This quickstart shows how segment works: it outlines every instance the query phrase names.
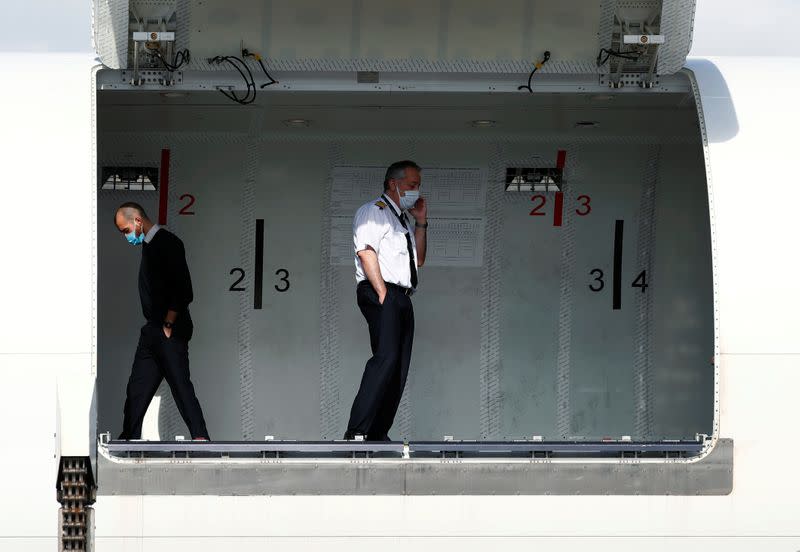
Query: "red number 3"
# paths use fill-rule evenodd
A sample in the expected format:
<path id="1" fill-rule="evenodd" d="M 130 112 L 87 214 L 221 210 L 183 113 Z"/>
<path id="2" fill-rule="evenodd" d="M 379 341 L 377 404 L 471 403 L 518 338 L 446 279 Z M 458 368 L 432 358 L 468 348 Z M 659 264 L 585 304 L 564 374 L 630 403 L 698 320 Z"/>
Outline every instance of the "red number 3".
<path id="1" fill-rule="evenodd" d="M 588 215 L 591 211 L 591 204 L 590 206 L 591 198 L 586 195 L 581 195 L 577 197 L 578 202 L 582 200 L 582 205 L 585 209 L 585 212 L 577 208 L 575 212 L 580 216 L 584 216 Z"/>

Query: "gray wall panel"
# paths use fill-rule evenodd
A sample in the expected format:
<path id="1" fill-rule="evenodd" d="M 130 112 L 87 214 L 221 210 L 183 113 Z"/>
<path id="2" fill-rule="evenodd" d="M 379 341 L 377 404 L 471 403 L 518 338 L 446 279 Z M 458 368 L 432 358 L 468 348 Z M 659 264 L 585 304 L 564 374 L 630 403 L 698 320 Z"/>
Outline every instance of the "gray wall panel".
<path id="1" fill-rule="evenodd" d="M 656 434 L 687 438 L 693 438 L 696 432 L 711 434 L 713 419 L 714 374 L 713 323 L 713 301 L 710 226 L 706 181 L 701 171 L 689 169 L 703 164 L 702 149 L 685 146 L 664 146 L 662 150 L 661 172 L 656 207 L 657 218 L 655 271 L 654 296 L 655 323 L 652 334 L 654 345 L 654 430 Z"/>
<path id="2" fill-rule="evenodd" d="M 284 438 L 311 439 L 319 438 L 319 373 L 320 351 L 319 326 L 320 299 L 319 288 L 321 215 L 323 191 L 327 178 L 327 144 L 319 142 L 307 143 L 302 145 L 267 142 L 261 145 L 259 174 L 256 190 L 255 216 L 265 220 L 263 309 L 251 311 L 251 327 L 253 340 L 256 416 L 256 439 L 268 434 Z M 289 290 L 280 293 L 275 286 L 283 289 L 286 285 L 276 273 L 280 268 L 288 271 Z"/>
<path id="3" fill-rule="evenodd" d="M 216 143 L 179 143 L 172 147 L 173 187 L 177 198 L 184 194 L 191 194 L 196 197 L 192 215 L 178 215 L 186 200 L 171 202 L 167 226 L 175 231 L 184 242 L 194 290 L 194 300 L 190 307 L 196 331 L 189 347 L 192 378 L 212 438 L 220 438 L 239 434 L 239 380 L 236 335 L 238 324 L 238 305 L 235 293 L 228 291 L 234 279 L 228 274 L 231 268 L 239 266 L 238 236 L 245 151 L 242 146 Z M 179 416 L 176 429 L 182 434 L 188 434 Z"/>
<path id="4" fill-rule="evenodd" d="M 571 435 L 598 438 L 605 436 L 631 435 L 633 425 L 633 391 L 632 387 L 633 345 L 637 313 L 634 302 L 635 289 L 630 287 L 637 273 L 635 262 L 639 193 L 646 160 L 647 147 L 628 147 L 623 154 L 612 145 L 581 150 L 574 187 L 575 195 L 586 194 L 591 197 L 592 212 L 583 217 L 574 216 L 574 209 L 569 212 L 575 224 L 576 274 L 574 286 L 572 349 L 572 400 Z M 612 310 L 615 220 L 624 220 L 621 284 L 621 309 Z M 601 292 L 590 291 L 589 284 L 596 285 L 590 271 L 596 268 L 603 270 L 605 284 Z"/>
<path id="5" fill-rule="evenodd" d="M 213 438 L 241 438 L 241 394 L 239 360 L 240 293 L 230 291 L 230 269 L 241 265 L 242 210 L 265 220 L 264 309 L 248 311 L 253 374 L 254 439 L 270 433 L 282 438 L 315 439 L 322 436 L 320 415 L 335 418 L 324 422 L 334 439 L 342 434 L 369 350 L 367 327 L 355 302 L 354 266 L 331 266 L 321 247 L 328 209 L 326 195 L 332 164 L 385 166 L 391 161 L 411 156 L 425 167 L 481 167 L 490 186 L 504 186 L 488 168 L 498 154 L 501 164 L 553 164 L 557 148 L 568 149 L 565 227 L 553 227 L 553 194 L 549 194 L 544 217 L 531 217 L 531 194 L 502 194 L 502 224 L 496 249 L 500 270 L 497 334 L 499 339 L 497 434 L 489 438 L 518 438 L 535 434 L 558 439 L 557 366 L 568 375 L 567 437 L 589 438 L 632 434 L 635 425 L 634 388 L 639 289 L 630 287 L 637 273 L 642 188 L 653 146 L 603 143 L 553 144 L 540 139 L 522 140 L 440 138 L 357 140 L 331 136 L 305 140 L 294 131 L 281 141 L 258 140 L 253 204 L 241 205 L 248 145 L 210 136 L 202 139 L 174 137 L 175 194 L 196 194 L 195 215 L 173 219 L 186 247 L 196 293 L 192 313 L 197 327 L 191 347 L 192 374 Z M 664 145 L 659 156 L 651 285 L 652 313 L 648 355 L 637 357 L 649 367 L 653 385 L 652 430 L 654 438 L 690 437 L 711 430 L 713 398 L 713 316 L 709 222 L 700 145 Z M 408 393 L 391 434 L 394 438 L 439 439 L 445 434 L 463 438 L 481 438 L 481 348 L 486 327 L 482 327 L 486 271 L 481 267 L 464 268 L 427 266 L 420 270 L 420 291 L 414 298 L 417 326 Z M 100 429 L 119 432 L 124 391 L 141 320 L 136 283 L 138 257 L 109 223 L 113 208 L 132 194 L 102 192 L 99 205 L 99 361 Z M 162 139 L 146 135 L 101 135 L 101 160 L 117 160 L 132 152 L 135 158 L 157 164 Z M 611 310 L 613 235 L 615 219 L 625 220 L 621 310 Z M 575 198 L 582 193 L 593 197 L 590 216 L 575 217 Z M 603 269 L 606 288 L 597 294 L 589 291 L 591 268 Z M 280 267 L 289 271 L 290 289 L 286 294 L 275 291 Z M 331 406 L 320 409 L 322 379 L 329 378 Z M 329 271 L 332 298 L 321 297 L 321 271 Z M 323 315 L 337 321 L 336 333 L 325 343 Z M 567 227 L 572 224 L 570 265 L 563 260 Z M 573 272 L 569 294 L 560 292 L 567 267 Z M 321 359 L 333 359 L 337 369 L 321 373 Z M 155 216 L 156 197 L 139 196 Z M 247 275 L 245 295 L 252 302 L 252 275 Z M 570 354 L 558 353 L 566 331 Z M 435 200 L 430 202 L 430 217 L 437 217 Z M 173 218 L 180 204 L 170 207 Z"/>

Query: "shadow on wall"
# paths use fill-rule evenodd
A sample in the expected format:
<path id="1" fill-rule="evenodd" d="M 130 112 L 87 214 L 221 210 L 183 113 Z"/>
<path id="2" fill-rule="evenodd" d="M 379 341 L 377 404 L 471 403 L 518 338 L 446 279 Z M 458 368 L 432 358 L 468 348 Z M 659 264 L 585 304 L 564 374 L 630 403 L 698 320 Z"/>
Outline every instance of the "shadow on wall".
<path id="1" fill-rule="evenodd" d="M 702 106 L 706 127 L 707 138 L 709 143 L 718 143 L 728 141 L 737 135 L 739 130 L 738 120 L 729 89 L 723 75 L 712 61 L 705 59 L 687 59 L 686 68 L 694 75 L 702 100 Z"/>

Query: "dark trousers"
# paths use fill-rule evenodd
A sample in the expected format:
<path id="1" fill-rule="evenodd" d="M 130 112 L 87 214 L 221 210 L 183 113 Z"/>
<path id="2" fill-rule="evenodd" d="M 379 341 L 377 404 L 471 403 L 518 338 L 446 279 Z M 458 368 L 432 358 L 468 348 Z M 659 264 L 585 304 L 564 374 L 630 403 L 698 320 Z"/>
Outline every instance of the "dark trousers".
<path id="1" fill-rule="evenodd" d="M 367 280 L 357 286 L 357 303 L 369 326 L 370 342 L 373 356 L 367 361 L 359 389 L 351 409 L 346 438 L 351 438 L 355 434 L 366 435 L 367 440 L 378 441 L 388 440 L 388 432 L 392 425 L 399 405 L 407 378 L 411 358 L 414 330 L 414 313 L 410 297 L 405 295 L 398 286 L 387 285 L 387 294 L 382 305 L 371 284 Z"/>
<path id="2" fill-rule="evenodd" d="M 148 324 L 142 328 L 128 385 L 124 411 L 123 430 L 120 439 L 141 439 L 142 425 L 145 413 L 162 380 L 166 379 L 178 409 L 189 429 L 192 438 L 202 437 L 209 438 L 202 411 L 190 379 L 188 349 L 188 341 L 174 332 L 168 339 L 160 326 Z"/>

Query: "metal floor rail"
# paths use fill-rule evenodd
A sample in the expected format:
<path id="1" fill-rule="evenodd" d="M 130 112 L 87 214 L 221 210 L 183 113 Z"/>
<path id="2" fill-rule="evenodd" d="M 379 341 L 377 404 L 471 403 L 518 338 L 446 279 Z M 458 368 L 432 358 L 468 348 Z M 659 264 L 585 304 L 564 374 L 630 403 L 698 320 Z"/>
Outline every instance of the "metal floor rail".
<path id="1" fill-rule="evenodd" d="M 421 441 L 380 443 L 355 441 L 155 441 L 100 441 L 97 458 L 99 494 L 128 496 L 161 495 L 277 496 L 282 495 L 495 495 L 511 494 L 594 495 L 724 495 L 731 492 L 733 483 L 733 442 L 729 439 L 702 439 L 694 441 L 633 442 L 629 441 L 573 442 L 517 441 L 503 442 L 459 441 Z"/>
<path id="2" fill-rule="evenodd" d="M 100 442 L 112 457 L 162 457 L 176 455 L 191 457 L 214 457 L 225 456 L 245 458 L 249 457 L 260 458 L 266 455 L 288 458 L 349 457 L 356 455 L 408 458 L 453 457 L 457 458 L 526 457 L 577 457 L 610 457 L 629 456 L 633 457 L 674 458 L 689 457 L 700 454 L 706 446 L 702 440 L 645 442 L 621 441 L 583 441 L 575 442 L 553 441 L 426 441 L 394 442 L 344 441 L 280 441 L 276 440 L 256 441 L 115 441 Z"/>

